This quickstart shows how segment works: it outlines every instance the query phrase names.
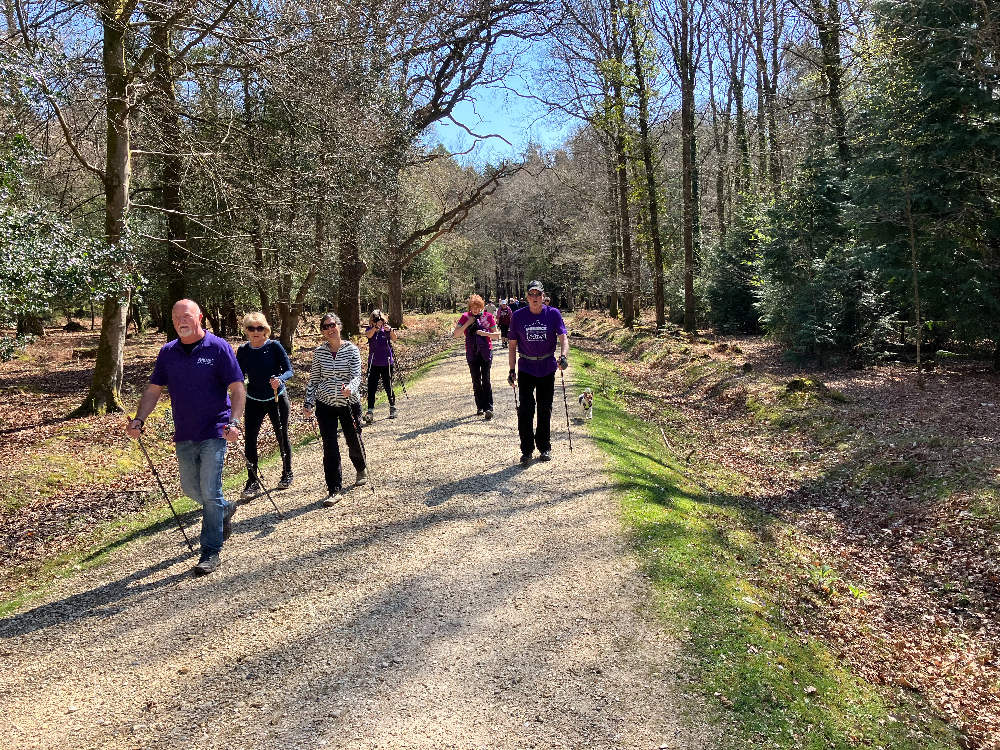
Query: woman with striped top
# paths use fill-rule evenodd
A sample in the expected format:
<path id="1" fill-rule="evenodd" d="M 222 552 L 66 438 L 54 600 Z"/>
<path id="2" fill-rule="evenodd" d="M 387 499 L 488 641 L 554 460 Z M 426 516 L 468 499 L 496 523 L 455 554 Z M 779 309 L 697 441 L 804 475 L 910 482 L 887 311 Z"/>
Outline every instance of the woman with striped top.
<path id="1" fill-rule="evenodd" d="M 321 320 L 321 331 L 326 341 L 315 349 L 305 398 L 305 416 L 312 417 L 314 410 L 322 439 L 324 456 L 323 462 L 328 494 L 323 503 L 327 508 L 339 502 L 343 488 L 341 455 L 338 440 L 338 423 L 343 430 L 350 458 L 357 472 L 356 485 L 364 485 L 367 481 L 366 466 L 354 410 L 360 411 L 358 392 L 361 380 L 361 359 L 359 349 L 352 343 L 341 339 L 342 322 L 335 313 L 327 313 Z"/>

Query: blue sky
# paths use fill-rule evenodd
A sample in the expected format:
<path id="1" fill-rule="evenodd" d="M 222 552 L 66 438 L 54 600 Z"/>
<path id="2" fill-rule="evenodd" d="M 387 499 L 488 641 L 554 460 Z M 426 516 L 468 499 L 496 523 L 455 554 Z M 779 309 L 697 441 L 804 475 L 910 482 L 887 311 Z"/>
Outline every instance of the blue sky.
<path id="1" fill-rule="evenodd" d="M 455 110 L 455 118 L 471 130 L 481 135 L 496 134 L 504 137 L 511 145 L 505 143 L 497 138 L 488 138 L 477 157 L 493 160 L 506 157 L 515 157 L 523 152 L 529 140 L 549 148 L 559 145 L 565 137 L 566 129 L 563 124 L 542 116 L 543 112 L 535 102 L 518 96 L 510 91 L 485 88 L 474 92 L 474 99 L 460 104 Z M 449 121 L 436 125 L 436 140 L 442 143 L 453 152 L 463 151 L 472 144 L 473 138 Z"/>

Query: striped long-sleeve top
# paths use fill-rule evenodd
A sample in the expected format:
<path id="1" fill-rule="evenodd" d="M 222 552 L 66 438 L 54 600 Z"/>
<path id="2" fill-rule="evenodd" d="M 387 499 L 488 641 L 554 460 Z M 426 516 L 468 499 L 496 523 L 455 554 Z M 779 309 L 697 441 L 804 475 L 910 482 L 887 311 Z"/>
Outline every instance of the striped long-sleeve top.
<path id="1" fill-rule="evenodd" d="M 312 410 L 317 400 L 331 406 L 345 406 L 352 402 L 358 402 L 362 368 L 360 350 L 352 343 L 345 341 L 336 353 L 331 352 L 328 343 L 324 342 L 314 350 L 313 358 L 305 398 L 305 407 Z M 351 398 L 345 399 L 342 394 L 342 388 L 346 384 L 351 390 Z"/>

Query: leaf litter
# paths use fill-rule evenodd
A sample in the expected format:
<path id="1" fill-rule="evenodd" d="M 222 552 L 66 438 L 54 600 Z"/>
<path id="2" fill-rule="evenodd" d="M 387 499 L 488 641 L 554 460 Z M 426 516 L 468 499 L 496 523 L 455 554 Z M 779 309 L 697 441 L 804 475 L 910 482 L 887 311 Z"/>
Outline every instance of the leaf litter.
<path id="1" fill-rule="evenodd" d="M 1000 433 L 1000 378 L 982 363 L 949 364 L 925 375 L 925 388 L 917 388 L 913 366 L 885 364 L 865 369 L 833 368 L 806 371 L 784 360 L 779 346 L 751 336 L 694 338 L 675 330 L 657 339 L 648 320 L 637 337 L 606 317 L 583 314 L 572 339 L 577 347 L 615 360 L 635 392 L 616 395 L 631 413 L 674 432 L 668 444 L 681 461 L 691 455 L 690 472 L 711 486 L 713 467 L 723 467 L 739 488 L 731 488 L 784 527 L 784 547 L 798 565 L 764 577 L 772 588 L 783 573 L 786 590 L 779 592 L 786 624 L 804 636 L 821 638 L 860 675 L 890 691 L 916 691 L 961 732 L 968 748 L 1000 748 L 1000 451 L 995 437 Z M 810 570 L 830 569 L 823 586 L 810 586 Z"/>

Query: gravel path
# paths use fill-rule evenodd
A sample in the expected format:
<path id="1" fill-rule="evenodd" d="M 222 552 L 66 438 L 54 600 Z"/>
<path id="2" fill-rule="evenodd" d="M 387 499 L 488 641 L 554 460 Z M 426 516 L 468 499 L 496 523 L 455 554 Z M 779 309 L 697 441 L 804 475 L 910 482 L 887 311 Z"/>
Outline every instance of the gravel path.
<path id="1" fill-rule="evenodd" d="M 0 621 L 0 748 L 703 748 L 714 743 L 697 714 L 681 723 L 678 714 L 701 700 L 682 696 L 677 684 L 678 646 L 641 614 L 649 595 L 622 542 L 616 507 L 595 448 L 576 427 L 572 454 L 568 449 L 558 387 L 552 463 L 519 467 L 511 389 L 496 386 L 497 418 L 488 424 L 475 417 L 467 366 L 457 350 L 399 399 L 400 420 L 386 420 L 387 407 L 377 407 L 378 421 L 364 432 L 377 498 L 369 487 L 353 488 L 335 508 L 324 508 L 319 449 L 314 443 L 296 454 L 296 485 L 274 496 L 288 517 L 280 523 L 264 497 L 241 507 L 219 571 L 199 580 L 189 574 L 193 562 L 174 528 L 135 542 L 108 563 L 62 582 L 37 606 Z M 498 381 L 506 370 L 505 357 L 493 368 Z M 196 538 L 200 517 L 186 517 Z"/>

